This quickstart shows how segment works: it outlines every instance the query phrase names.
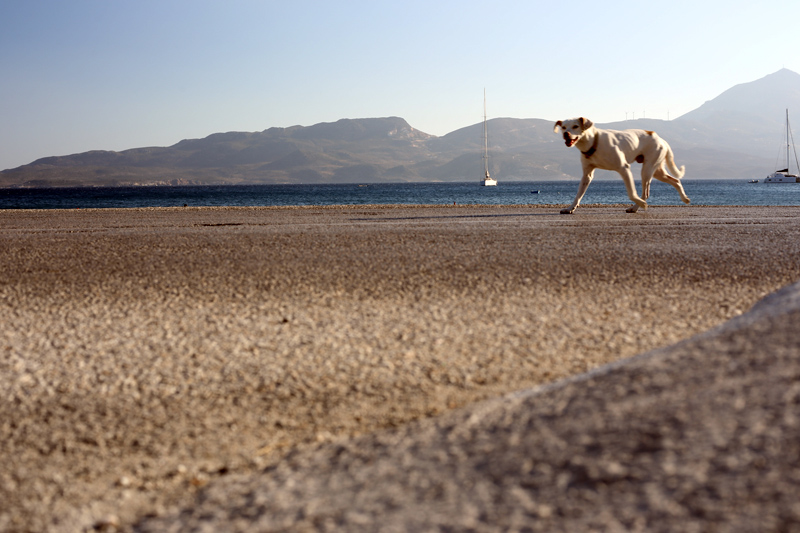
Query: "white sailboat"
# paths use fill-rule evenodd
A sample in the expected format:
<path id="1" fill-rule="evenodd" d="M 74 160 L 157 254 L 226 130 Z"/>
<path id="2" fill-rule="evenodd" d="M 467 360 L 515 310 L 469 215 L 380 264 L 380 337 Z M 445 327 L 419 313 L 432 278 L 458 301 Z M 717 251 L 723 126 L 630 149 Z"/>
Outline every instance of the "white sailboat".
<path id="1" fill-rule="evenodd" d="M 484 91 L 484 153 L 483 157 L 485 174 L 482 183 L 483 186 L 497 186 L 497 180 L 492 178 L 491 177 L 489 171 L 488 141 L 487 119 L 486 110 L 486 99 L 485 88 Z"/>
<path id="2" fill-rule="evenodd" d="M 786 111 L 786 168 L 774 172 L 764 179 L 764 183 L 800 183 L 800 176 L 797 174 L 792 174 L 789 172 L 790 164 L 790 146 L 794 151 L 796 166 L 800 172 L 800 164 L 798 160 L 789 124 L 788 109 Z"/>

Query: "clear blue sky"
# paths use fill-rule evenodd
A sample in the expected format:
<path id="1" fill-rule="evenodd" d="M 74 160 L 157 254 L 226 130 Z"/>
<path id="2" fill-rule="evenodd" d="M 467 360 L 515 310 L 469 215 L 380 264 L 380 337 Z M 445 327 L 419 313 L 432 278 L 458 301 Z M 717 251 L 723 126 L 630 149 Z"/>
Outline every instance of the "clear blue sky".
<path id="1" fill-rule="evenodd" d="M 76 153 L 94 149 L 115 150 L 146 146 L 165 146 L 222 131 L 259 131 L 274 126 L 309 125 L 346 118 L 401 116 L 417 129 L 439 136 L 482 120 L 483 90 L 487 91 L 489 117 L 557 119 L 583 115 L 601 123 L 635 117 L 677 118 L 736 84 L 752 81 L 785 67 L 800 73 L 800 2 L 784 0 L 558 1 L 353 1 L 51 0 L 0 0 L 0 169 L 11 168 L 44 156 Z"/>

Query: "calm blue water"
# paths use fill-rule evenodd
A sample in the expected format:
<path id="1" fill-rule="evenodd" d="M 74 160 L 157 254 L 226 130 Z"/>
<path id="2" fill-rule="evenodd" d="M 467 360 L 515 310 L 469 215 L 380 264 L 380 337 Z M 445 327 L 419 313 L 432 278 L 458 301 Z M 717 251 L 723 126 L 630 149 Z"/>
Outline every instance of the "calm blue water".
<path id="1" fill-rule="evenodd" d="M 363 204 L 486 204 L 491 205 L 570 204 L 576 192 L 578 180 L 564 181 L 502 182 L 496 187 L 483 187 L 477 182 L 445 183 L 407 183 L 358 185 L 354 184 L 139 187 L 24 189 L 0 189 L 0 209 L 129 208 L 134 207 L 208 206 L 358 205 Z M 684 180 L 684 188 L 694 205 L 759 205 L 800 206 L 800 184 L 751 184 L 744 180 Z M 622 180 L 595 180 L 590 186 L 582 204 L 608 204 L 629 203 Z M 650 205 L 682 205 L 676 191 L 668 185 L 654 181 L 651 187 Z"/>

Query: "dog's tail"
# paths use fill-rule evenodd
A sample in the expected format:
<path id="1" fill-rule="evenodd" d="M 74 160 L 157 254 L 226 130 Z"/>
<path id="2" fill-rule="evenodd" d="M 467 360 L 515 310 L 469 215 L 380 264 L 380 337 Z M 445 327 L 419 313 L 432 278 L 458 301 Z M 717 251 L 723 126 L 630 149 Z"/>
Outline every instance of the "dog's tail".
<path id="1" fill-rule="evenodd" d="M 674 158 L 671 148 L 668 151 L 666 158 L 666 161 L 669 171 L 673 174 L 675 178 L 680 179 L 684 176 L 685 172 L 685 166 L 677 167 Z"/>

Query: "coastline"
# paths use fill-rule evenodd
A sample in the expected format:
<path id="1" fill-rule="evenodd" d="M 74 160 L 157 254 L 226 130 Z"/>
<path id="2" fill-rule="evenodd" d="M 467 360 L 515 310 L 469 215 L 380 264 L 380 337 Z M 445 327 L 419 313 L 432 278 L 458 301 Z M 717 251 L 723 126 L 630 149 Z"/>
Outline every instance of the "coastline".
<path id="1" fill-rule="evenodd" d="M 163 208 L 0 212 L 0 349 L 3 355 L 0 457 L 8 467 L 0 485 L 0 530 L 72 530 L 104 524 L 126 530 L 147 514 L 168 514 L 175 506 L 190 505 L 198 491 L 235 474 L 252 474 L 320 444 L 399 427 L 487 399 L 573 376 L 611 362 L 679 342 L 741 314 L 766 295 L 800 279 L 800 207 L 652 207 L 644 213 L 628 215 L 621 206 L 583 206 L 572 216 L 561 216 L 550 206 L 380 206 L 285 208 Z"/>

